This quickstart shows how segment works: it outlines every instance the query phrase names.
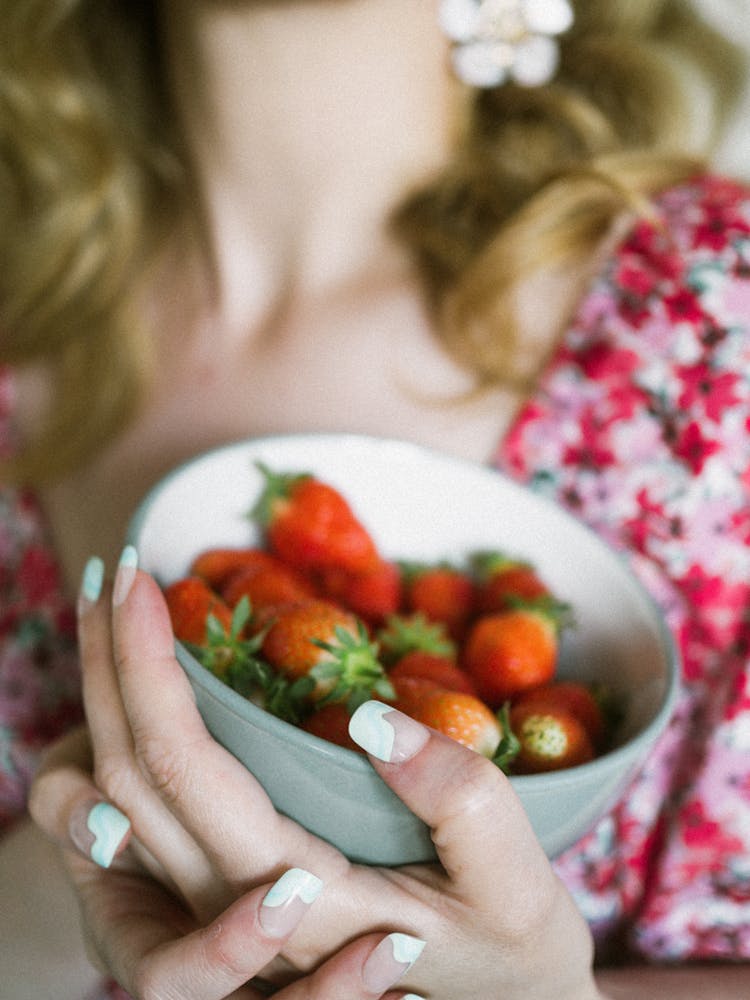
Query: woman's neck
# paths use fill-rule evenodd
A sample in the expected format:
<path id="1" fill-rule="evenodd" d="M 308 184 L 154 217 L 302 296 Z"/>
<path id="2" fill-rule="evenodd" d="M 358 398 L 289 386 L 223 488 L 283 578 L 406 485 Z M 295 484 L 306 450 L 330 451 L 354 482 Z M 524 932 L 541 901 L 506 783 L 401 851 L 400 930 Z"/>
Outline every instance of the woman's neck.
<path id="1" fill-rule="evenodd" d="M 171 0 L 163 5 L 171 84 L 202 202 L 221 312 L 241 325 L 251 318 L 258 289 L 266 289 L 268 303 L 277 295 L 319 295 L 353 281 L 374 269 L 391 267 L 400 254 L 387 238 L 384 221 L 401 196 L 444 161 L 452 141 L 454 98 L 445 65 L 445 45 L 436 26 L 435 0 L 305 0 L 301 2 L 218 2 L 214 0 Z"/>

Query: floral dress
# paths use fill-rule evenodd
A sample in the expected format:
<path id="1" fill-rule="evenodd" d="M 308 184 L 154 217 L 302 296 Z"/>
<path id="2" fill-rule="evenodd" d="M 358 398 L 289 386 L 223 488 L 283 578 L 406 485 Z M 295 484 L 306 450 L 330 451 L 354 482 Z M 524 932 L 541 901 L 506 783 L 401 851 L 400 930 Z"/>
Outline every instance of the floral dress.
<path id="1" fill-rule="evenodd" d="M 659 196 L 654 217 L 638 222 L 591 285 L 540 384 L 491 459 L 496 468 L 554 499 L 628 556 L 632 568 L 662 608 L 681 648 L 684 670 L 682 692 L 671 725 L 619 804 L 579 843 L 554 862 L 591 925 L 603 956 L 629 952 L 654 960 L 750 958 L 750 190 L 734 181 L 708 175 Z M 0 823 L 7 825 L 23 813 L 25 792 L 41 748 L 80 717 L 72 611 L 62 597 L 55 560 L 34 496 L 23 490 L 0 489 Z M 0 372 L 0 447 L 11 448 L 12 381 Z"/>

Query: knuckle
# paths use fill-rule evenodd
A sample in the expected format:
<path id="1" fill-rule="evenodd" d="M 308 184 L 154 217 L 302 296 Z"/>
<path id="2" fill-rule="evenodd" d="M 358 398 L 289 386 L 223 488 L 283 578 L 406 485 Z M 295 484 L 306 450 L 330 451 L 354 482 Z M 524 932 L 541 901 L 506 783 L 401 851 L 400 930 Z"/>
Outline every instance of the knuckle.
<path id="1" fill-rule="evenodd" d="M 158 963 L 150 960 L 146 957 L 138 965 L 134 972 L 133 979 L 133 993 L 136 1000 L 173 1000 L 173 995 L 169 993 Z"/>
<path id="2" fill-rule="evenodd" d="M 50 797 L 54 794 L 54 779 L 50 774 L 42 773 L 33 780 L 28 794 L 28 811 L 34 823 L 43 829 L 47 830 Z"/>
<path id="3" fill-rule="evenodd" d="M 236 936 L 226 932 L 224 924 L 220 921 L 205 929 L 203 936 L 203 948 L 206 965 L 214 975 L 218 973 L 222 980 L 235 981 L 239 983 L 247 979 L 250 974 L 248 967 L 246 948 L 243 941 L 237 941 Z"/>
<path id="4" fill-rule="evenodd" d="M 498 768 L 479 753 L 461 754 L 461 759 L 451 777 L 450 797 L 451 813 L 457 817 L 464 819 L 468 816 L 473 816 L 487 812 L 491 813 L 497 810 L 504 797 L 504 777 Z"/>
<path id="5" fill-rule="evenodd" d="M 97 786 L 104 796 L 113 802 L 128 801 L 129 797 L 128 793 L 133 785 L 133 769 L 130 761 L 119 754 L 101 752 L 96 755 L 94 770 L 94 779 Z"/>
<path id="6" fill-rule="evenodd" d="M 190 786 L 195 769 L 195 762 L 202 756 L 195 742 L 175 745 L 160 735 L 151 735 L 136 741 L 136 759 L 143 774 L 151 787 L 169 804 L 178 801 Z"/>

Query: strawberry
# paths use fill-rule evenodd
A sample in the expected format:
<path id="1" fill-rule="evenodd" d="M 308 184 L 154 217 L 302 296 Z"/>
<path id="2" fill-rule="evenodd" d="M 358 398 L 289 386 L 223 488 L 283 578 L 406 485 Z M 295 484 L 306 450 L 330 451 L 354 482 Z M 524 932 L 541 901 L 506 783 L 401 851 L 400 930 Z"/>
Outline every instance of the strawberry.
<path id="1" fill-rule="evenodd" d="M 310 700 L 314 702 L 345 701 L 352 708 L 376 693 L 385 698 L 392 694 L 392 688 L 377 657 L 377 645 L 371 642 L 362 622 L 349 612 L 328 601 L 313 598 L 306 602 L 288 606 L 280 610 L 267 629 L 262 644 L 262 654 L 273 668 L 292 679 L 308 678 L 311 682 Z"/>
<path id="2" fill-rule="evenodd" d="M 343 747 L 354 750 L 363 755 L 364 751 L 354 742 L 349 734 L 349 723 L 351 716 L 345 704 L 341 703 L 331 703 L 319 707 L 308 716 L 301 725 L 303 729 L 312 734 Z"/>
<path id="3" fill-rule="evenodd" d="M 388 664 L 393 664 L 407 653 L 418 650 L 440 656 L 454 658 L 456 653 L 455 643 L 447 636 L 444 624 L 437 622 L 431 622 L 421 613 L 405 615 L 393 615 L 388 617 L 384 626 L 378 631 L 377 636 L 381 651 L 381 658 Z"/>
<path id="4" fill-rule="evenodd" d="M 471 562 L 476 581 L 475 603 L 477 614 L 484 614 L 502 610 L 512 605 L 514 600 L 533 600 L 550 595 L 549 589 L 538 575 L 535 569 L 530 563 L 510 557 L 498 551 L 477 552 L 472 558 Z"/>
<path id="5" fill-rule="evenodd" d="M 404 676 L 392 680 L 394 695 L 388 700 L 401 711 L 408 715 L 415 717 L 429 694 L 438 690 L 444 690 L 436 683 L 428 678 Z"/>
<path id="6" fill-rule="evenodd" d="M 388 676 L 392 681 L 405 677 L 419 677 L 429 679 L 443 688 L 476 695 L 476 688 L 470 677 L 456 663 L 454 657 L 441 655 L 418 649 L 413 649 L 402 656 L 388 671 Z"/>
<path id="7" fill-rule="evenodd" d="M 409 616 L 392 616 L 378 635 L 381 648 L 381 657 L 388 665 L 389 678 L 393 679 L 410 676 L 429 679 L 447 689 L 476 694 L 473 682 L 456 663 L 456 646 L 446 635 L 444 625 L 430 622 L 420 613 Z"/>
<path id="8" fill-rule="evenodd" d="M 600 704 L 591 688 L 580 682 L 572 681 L 556 681 L 521 694 L 514 702 L 514 708 L 532 707 L 537 711 L 556 711 L 562 709 L 574 716 L 584 727 L 593 746 L 601 747 L 605 736 L 605 715 Z"/>
<path id="9" fill-rule="evenodd" d="M 305 713 L 307 689 L 298 689 L 257 656 L 263 636 L 247 636 L 251 608 L 247 598 L 242 598 L 232 612 L 229 627 L 212 613 L 208 613 L 206 620 L 206 640 L 201 646 L 186 641 L 187 648 L 204 667 L 240 694 L 277 716 L 293 724 L 299 724 Z"/>
<path id="10" fill-rule="evenodd" d="M 286 562 L 304 571 L 318 571 L 332 567 L 339 567 L 353 573 L 364 573 L 376 567 L 379 557 L 374 541 L 365 527 L 356 516 L 348 502 L 338 490 L 310 474 L 276 474 L 259 462 L 258 467 L 265 477 L 265 488 L 250 514 L 265 533 L 268 547 Z"/>
<path id="11" fill-rule="evenodd" d="M 411 717 L 483 755 L 492 758 L 497 749 L 502 735 L 499 720 L 484 703 L 471 694 L 445 689 L 425 678 L 405 677 L 393 681 L 396 694 L 395 707 Z"/>
<path id="12" fill-rule="evenodd" d="M 471 627 L 462 650 L 461 665 L 473 679 L 480 697 L 495 708 L 526 690 L 546 683 L 553 678 L 557 662 L 559 632 L 564 620 L 566 606 L 541 600 L 479 617 Z"/>
<path id="13" fill-rule="evenodd" d="M 230 576 L 240 569 L 251 567 L 266 568 L 275 564 L 276 560 L 272 555 L 263 549 L 253 547 L 249 548 L 216 548 L 205 549 L 194 558 L 189 571 L 191 575 L 202 577 L 212 589 L 220 592 Z"/>
<path id="14" fill-rule="evenodd" d="M 382 559 L 371 569 L 356 574 L 339 567 L 331 567 L 322 571 L 318 580 L 320 588 L 324 595 L 341 604 L 374 627 L 381 625 L 389 616 L 395 614 L 399 610 L 402 600 L 402 585 L 400 569 L 396 563 Z"/>
<path id="15" fill-rule="evenodd" d="M 463 570 L 444 563 L 432 565 L 405 563 L 402 567 L 405 591 L 404 600 L 407 611 L 423 614 L 428 620 L 442 623 L 451 637 L 457 641 L 461 638 L 473 609 L 474 593 L 474 583 L 471 575 Z"/>
<path id="16" fill-rule="evenodd" d="M 510 709 L 510 725 L 521 747 L 514 761 L 514 770 L 519 773 L 536 773 L 576 766 L 594 758 L 594 749 L 584 726 L 572 713 L 560 708 L 538 708 L 532 705 L 517 705 Z"/>
<path id="17" fill-rule="evenodd" d="M 169 612 L 175 637 L 181 641 L 201 646 L 207 643 L 207 620 L 211 614 L 225 630 L 230 631 L 232 620 L 232 612 L 219 595 L 214 592 L 202 578 L 194 576 L 188 576 L 175 581 L 164 588 L 164 595 Z"/>
<path id="18" fill-rule="evenodd" d="M 267 567 L 251 566 L 239 569 L 229 576 L 221 590 L 222 596 L 229 607 L 234 607 L 243 596 L 248 598 L 254 615 L 269 607 L 274 607 L 280 604 L 307 600 L 315 596 L 315 590 L 311 582 L 301 574 L 272 556 Z"/>

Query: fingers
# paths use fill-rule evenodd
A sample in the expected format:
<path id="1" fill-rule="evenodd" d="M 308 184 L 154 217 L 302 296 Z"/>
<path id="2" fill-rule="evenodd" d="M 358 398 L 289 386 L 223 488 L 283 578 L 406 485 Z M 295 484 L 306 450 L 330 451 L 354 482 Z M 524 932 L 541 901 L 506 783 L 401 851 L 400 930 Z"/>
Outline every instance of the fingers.
<path id="1" fill-rule="evenodd" d="M 257 998 L 257 993 L 245 985 L 275 958 L 314 902 L 323 885 L 315 875 L 299 869 L 288 871 L 272 886 L 259 887 L 237 900 L 208 926 L 200 928 L 174 898 L 150 879 L 114 871 L 102 872 L 72 856 L 67 859 L 79 894 L 92 946 L 119 983 L 135 997 L 179 997 L 183 1000 L 220 1000 L 227 997 Z"/>
<path id="2" fill-rule="evenodd" d="M 111 617 L 112 591 L 104 577 L 100 559 L 91 558 L 84 572 L 78 602 L 78 629 L 85 709 L 95 763 L 94 778 L 101 791 L 133 821 L 138 833 L 137 853 L 142 862 L 157 876 L 165 879 L 183 896 L 192 900 L 203 915 L 213 915 L 217 910 L 215 896 L 221 896 L 221 890 L 205 856 L 193 839 L 171 813 L 138 766 L 130 723 L 123 703 L 114 659 Z M 84 835 L 73 842 L 80 848 L 86 845 L 88 818 L 80 817 L 72 831 Z M 108 820 L 107 827 L 116 825 L 116 815 L 101 807 L 93 817 L 96 822 Z M 65 794 L 59 783 L 56 790 L 47 784 L 49 798 Z"/>
<path id="3" fill-rule="evenodd" d="M 78 637 L 82 668 L 82 680 L 84 703 L 87 708 L 87 721 L 98 759 L 122 758 L 132 753 L 132 742 L 125 712 L 121 701 L 112 653 L 112 640 L 109 610 L 111 590 L 103 575 L 105 567 L 97 556 L 88 561 L 82 579 L 78 602 Z"/>
<path id="4" fill-rule="evenodd" d="M 534 893 L 554 892 L 554 876 L 521 805 L 505 775 L 491 761 L 428 728 L 387 705 L 372 700 L 359 708 L 352 718 L 350 728 L 351 737 L 370 754 L 376 770 L 408 807 L 431 828 L 436 850 L 458 896 L 479 907 L 497 908 L 498 892 L 506 899 L 516 886 L 523 889 L 518 898 L 528 898 L 527 879 L 533 878 Z"/>
<path id="5" fill-rule="evenodd" d="M 416 994 L 403 991 L 390 992 L 391 988 L 402 981 L 422 953 L 424 941 L 398 932 L 386 935 L 371 934 L 361 938 L 346 946 L 313 973 L 276 994 L 277 1000 L 383 1000 L 422 1000 Z"/>
<path id="6" fill-rule="evenodd" d="M 207 927 L 195 929 L 185 912 L 153 883 L 116 872 L 92 874 L 75 863 L 71 867 L 77 880 L 96 948 L 121 985 L 135 997 L 178 996 L 183 1000 L 215 1000 L 259 997 L 247 983 L 266 968 L 303 921 L 324 886 L 312 872 L 291 868 L 272 886 L 259 887 L 236 901 Z M 347 945 L 312 973 L 275 994 L 281 1000 L 392 1000 L 417 995 L 390 991 L 395 984 L 403 980 L 425 945 L 421 940 L 399 933 L 370 934 Z"/>
<path id="7" fill-rule="evenodd" d="M 212 739 L 199 715 L 191 687 L 174 654 L 174 641 L 168 611 L 160 588 L 150 576 L 127 565 L 118 569 L 113 596 L 113 646 L 121 695 L 141 767 L 167 806 L 203 848 L 228 880 L 262 878 L 277 870 L 282 855 L 317 863 L 323 850 L 333 856 L 333 849 L 317 842 L 289 820 L 278 815 L 265 792 L 244 766 Z M 263 829 L 263 838 L 248 838 L 247 829 Z M 211 845 L 219 845 L 220 855 Z"/>
<path id="8" fill-rule="evenodd" d="M 322 889 L 322 883 L 315 875 L 300 869 L 290 869 L 273 886 L 253 891 L 236 902 L 207 927 L 156 950 L 141 964 L 138 986 L 146 996 L 178 996 L 187 1000 L 220 1000 L 241 987 L 270 963 L 296 928 Z"/>
<path id="9" fill-rule="evenodd" d="M 63 847 L 77 849 L 83 856 L 108 869 L 117 856 L 124 851 L 130 838 L 130 822 L 122 812 L 103 798 L 90 777 L 90 746 L 86 730 L 80 729 L 72 732 L 56 744 L 48 754 L 33 783 L 29 801 L 29 810 L 33 819 L 48 836 Z"/>

